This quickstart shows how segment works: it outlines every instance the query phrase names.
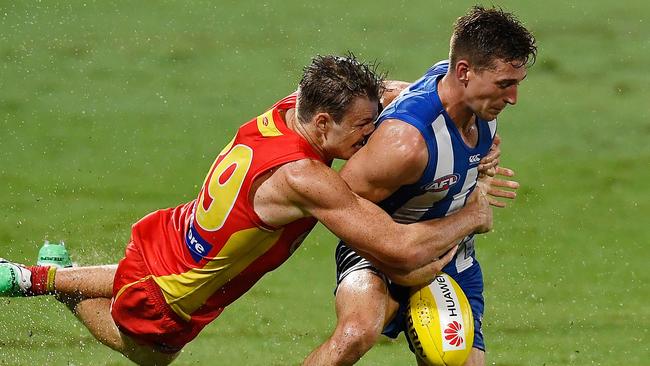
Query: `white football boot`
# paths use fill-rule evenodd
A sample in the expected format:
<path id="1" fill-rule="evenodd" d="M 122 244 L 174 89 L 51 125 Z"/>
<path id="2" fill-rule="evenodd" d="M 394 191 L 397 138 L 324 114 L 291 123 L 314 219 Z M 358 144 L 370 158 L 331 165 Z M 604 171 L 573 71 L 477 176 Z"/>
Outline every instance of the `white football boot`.
<path id="1" fill-rule="evenodd" d="M 19 297 L 26 296 L 32 285 L 31 280 L 32 272 L 24 266 L 10 262 L 0 257 L 0 297 Z"/>

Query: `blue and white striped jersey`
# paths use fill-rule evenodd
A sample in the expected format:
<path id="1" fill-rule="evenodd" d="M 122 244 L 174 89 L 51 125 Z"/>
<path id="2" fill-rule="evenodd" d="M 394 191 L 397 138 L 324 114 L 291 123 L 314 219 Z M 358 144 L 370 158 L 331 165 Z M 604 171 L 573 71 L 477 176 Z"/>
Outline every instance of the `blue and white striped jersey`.
<path id="1" fill-rule="evenodd" d="M 445 110 L 438 95 L 437 86 L 438 82 L 448 71 L 448 61 L 441 61 L 430 68 L 423 77 L 413 83 L 385 108 L 378 119 L 377 125 L 388 119 L 397 119 L 416 127 L 423 136 L 428 148 L 429 158 L 425 171 L 419 181 L 413 184 L 403 186 L 379 204 L 396 222 L 409 223 L 435 218 L 441 218 L 461 208 L 477 184 L 479 160 L 489 152 L 496 130 L 496 120 L 486 121 L 477 118 L 478 142 L 475 147 L 469 147 L 463 140 L 459 131 Z M 456 257 L 444 270 L 449 274 L 461 272 L 472 265 L 474 261 L 473 238 L 469 236 L 463 240 Z"/>

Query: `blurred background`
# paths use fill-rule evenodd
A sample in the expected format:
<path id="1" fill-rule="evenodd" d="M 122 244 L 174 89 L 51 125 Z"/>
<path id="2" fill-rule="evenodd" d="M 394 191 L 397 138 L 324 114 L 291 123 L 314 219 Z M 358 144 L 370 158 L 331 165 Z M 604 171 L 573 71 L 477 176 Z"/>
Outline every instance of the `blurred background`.
<path id="1" fill-rule="evenodd" d="M 474 1 L 395 0 L 306 2 L 302 1 L 0 1 L 0 257 L 32 264 L 43 240 L 65 241 L 75 261 L 82 265 L 116 263 L 121 257 L 133 223 L 151 211 L 193 200 L 212 161 L 237 128 L 295 89 L 304 67 L 313 55 L 352 52 L 364 60 L 378 60 L 391 79 L 415 80 L 434 62 L 446 58 L 452 24 Z M 517 201 L 497 213 L 494 232 L 477 239 L 477 251 L 486 279 L 486 310 L 484 325 L 490 365 L 649 365 L 649 241 L 650 96 L 650 5 L 643 1 L 551 1 L 542 2 L 490 1 L 516 14 L 537 37 L 540 55 L 520 88 L 519 103 L 501 114 L 502 164 L 515 170 L 521 186 Z M 284 267 L 270 274 L 232 306 L 183 351 L 175 364 L 296 365 L 331 333 L 335 323 L 333 303 L 335 238 L 320 225 Z M 129 361 L 96 342 L 63 306 L 48 298 L 12 299 L 0 299 L 0 365 L 127 365 Z M 403 337 L 394 342 L 384 338 L 358 365 L 393 365 L 416 364 Z"/>

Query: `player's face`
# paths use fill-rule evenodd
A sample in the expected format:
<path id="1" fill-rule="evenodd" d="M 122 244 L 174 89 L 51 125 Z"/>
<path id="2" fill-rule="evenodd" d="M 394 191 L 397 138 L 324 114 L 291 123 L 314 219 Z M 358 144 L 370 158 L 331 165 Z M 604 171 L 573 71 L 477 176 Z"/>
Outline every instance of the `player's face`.
<path id="1" fill-rule="evenodd" d="M 521 65 L 517 63 L 512 64 L 501 60 L 495 60 L 496 68 L 474 71 L 471 68 L 468 74 L 468 81 L 466 89 L 466 100 L 471 110 L 480 118 L 484 120 L 493 120 L 508 105 L 514 105 L 517 101 L 518 85 L 526 76 L 527 71 L 525 65 Z"/>
<path id="2" fill-rule="evenodd" d="M 326 135 L 326 148 L 330 156 L 335 158 L 347 160 L 362 147 L 367 139 L 374 130 L 374 122 L 378 116 L 378 101 L 372 101 L 366 97 L 356 97 L 339 123 L 332 123 L 331 127 Z"/>

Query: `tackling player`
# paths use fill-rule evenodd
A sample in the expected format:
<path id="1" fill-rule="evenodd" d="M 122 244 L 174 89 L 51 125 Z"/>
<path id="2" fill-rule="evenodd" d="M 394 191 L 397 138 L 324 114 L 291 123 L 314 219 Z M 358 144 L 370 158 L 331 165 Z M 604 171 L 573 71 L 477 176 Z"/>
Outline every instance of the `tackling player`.
<path id="1" fill-rule="evenodd" d="M 456 21 L 450 43 L 450 60 L 437 63 L 426 72 L 424 76 L 406 88 L 379 116 L 377 129 L 363 148 L 349 160 L 340 173 L 356 194 L 377 203 L 399 223 L 410 223 L 435 218 L 447 217 L 464 206 L 477 184 L 479 160 L 488 152 L 495 136 L 497 115 L 508 105 L 516 105 L 518 84 L 526 77 L 527 65 L 536 59 L 535 39 L 513 15 L 500 10 L 476 6 Z M 367 253 L 360 256 L 342 239 L 336 251 L 337 275 L 336 308 L 338 323 L 331 337 L 307 357 L 305 365 L 352 365 L 371 348 L 382 333 L 394 338 L 404 329 L 404 313 L 408 299 L 408 287 L 430 281 L 432 274 L 422 271 L 405 271 L 376 265 L 382 260 Z M 456 280 L 469 299 L 475 323 L 474 345 L 466 365 L 484 365 L 485 348 L 481 326 L 484 306 L 482 272 L 475 255 L 473 234 L 463 238 L 452 262 L 442 270 Z M 516 188 L 516 183 L 488 178 L 496 186 Z M 514 198 L 514 193 L 499 189 L 493 193 L 498 197 Z M 508 176 L 512 175 L 511 171 L 499 167 L 498 173 Z M 494 199 L 493 205 L 504 206 Z"/>
<path id="2" fill-rule="evenodd" d="M 176 207 L 153 212 L 133 225 L 131 238 L 124 257 L 117 266 L 62 268 L 39 266 L 26 267 L 5 261 L 0 265 L 0 295 L 11 296 L 58 294 L 97 339 L 137 363 L 162 365 L 172 362 L 181 349 L 230 304 L 251 288 L 263 275 L 281 265 L 296 249 L 318 220 L 360 253 L 371 255 L 378 265 L 407 272 L 421 268 L 433 276 L 452 256 L 444 255 L 465 235 L 489 230 L 492 223 L 491 210 L 485 197 L 476 193 L 466 209 L 442 219 L 407 225 L 397 224 L 380 208 L 355 194 L 330 166 L 334 158 L 348 159 L 361 148 L 374 128 L 383 82 L 370 67 L 350 57 L 319 56 L 306 68 L 297 92 L 279 101 L 270 109 L 240 127 L 235 137 L 219 154 L 209 171 L 196 200 Z"/>

